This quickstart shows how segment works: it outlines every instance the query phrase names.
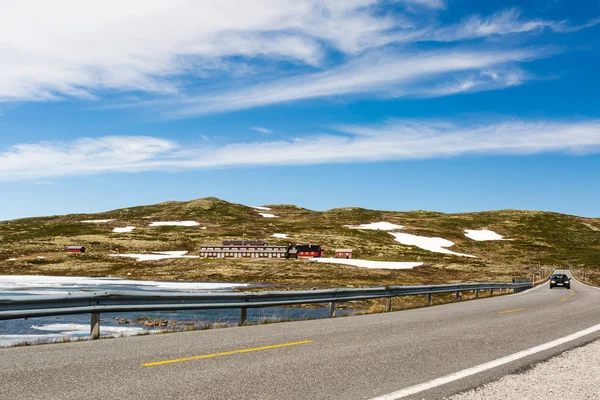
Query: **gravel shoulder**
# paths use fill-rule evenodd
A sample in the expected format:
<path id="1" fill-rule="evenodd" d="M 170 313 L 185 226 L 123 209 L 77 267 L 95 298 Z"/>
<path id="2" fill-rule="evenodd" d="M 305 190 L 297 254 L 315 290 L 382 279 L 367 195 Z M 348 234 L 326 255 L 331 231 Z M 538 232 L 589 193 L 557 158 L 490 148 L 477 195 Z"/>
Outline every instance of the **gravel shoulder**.
<path id="1" fill-rule="evenodd" d="M 451 400 L 497 399 L 531 399 L 562 400 L 567 398 L 572 399 L 597 399 L 600 392 L 600 340 L 566 352 L 561 355 L 539 364 L 521 374 L 513 374 L 475 389 L 450 397 Z"/>

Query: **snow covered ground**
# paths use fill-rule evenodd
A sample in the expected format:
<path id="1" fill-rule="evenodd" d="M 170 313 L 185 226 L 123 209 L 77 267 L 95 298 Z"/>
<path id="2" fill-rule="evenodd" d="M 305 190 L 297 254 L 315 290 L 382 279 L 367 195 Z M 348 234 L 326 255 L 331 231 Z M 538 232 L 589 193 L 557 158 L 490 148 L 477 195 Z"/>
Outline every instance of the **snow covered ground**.
<path id="1" fill-rule="evenodd" d="M 161 221 L 159 222 L 153 222 L 149 225 L 150 227 L 165 226 L 180 226 L 189 227 L 198 226 L 201 224 L 195 221 Z"/>
<path id="2" fill-rule="evenodd" d="M 473 240 L 478 241 L 486 241 L 505 240 L 509 240 L 511 239 L 506 239 L 502 236 L 490 230 L 483 229 L 479 230 L 465 230 L 465 236 Z"/>
<path id="3" fill-rule="evenodd" d="M 289 236 L 288 234 L 276 233 L 270 236 L 273 236 L 271 237 L 280 238 L 288 238 Z"/>
<path id="4" fill-rule="evenodd" d="M 326 263 L 339 264 L 350 265 L 358 267 L 373 269 L 411 269 L 415 267 L 421 266 L 424 264 L 421 262 L 397 262 L 377 261 L 354 259 L 323 258 L 313 258 L 312 260 L 317 262 Z"/>
<path id="5" fill-rule="evenodd" d="M 273 214 L 267 213 L 258 213 L 265 218 L 279 218 L 279 217 Z"/>
<path id="6" fill-rule="evenodd" d="M 248 284 L 234 283 L 179 282 L 173 281 L 152 281 L 130 280 L 118 278 L 101 278 L 58 276 L 0 275 L 0 296 L 15 294 L 63 294 L 67 292 L 77 292 L 95 290 L 146 290 L 157 291 L 161 290 L 172 291 L 187 291 L 226 290 L 249 286 Z"/>
<path id="7" fill-rule="evenodd" d="M 139 261 L 156 261 L 166 259 L 194 258 L 199 258 L 199 256 L 193 256 L 185 255 L 189 252 L 185 251 L 166 251 L 164 252 L 155 252 L 151 254 L 111 254 L 110 257 L 122 257 L 135 258 Z"/>
<path id="8" fill-rule="evenodd" d="M 259 206 L 250 206 L 253 208 L 257 210 L 268 211 L 272 210 L 271 209 L 271 208 Z"/>
<path id="9" fill-rule="evenodd" d="M 17 261 L 17 259 L 15 258 L 10 258 L 8 259 L 4 260 L 6 261 Z"/>
<path id="10" fill-rule="evenodd" d="M 22 334 L 0 335 L 0 347 L 9 347 L 17 344 L 28 343 L 38 343 L 51 342 L 63 340 L 69 340 L 82 338 L 89 339 L 90 331 L 90 326 L 82 324 L 56 323 L 55 324 L 37 325 L 32 325 L 29 329 L 45 332 L 53 332 L 44 334 Z M 108 326 L 104 324 L 101 328 L 101 333 L 102 337 L 110 337 L 133 336 L 148 330 L 140 327 Z"/>
<path id="11" fill-rule="evenodd" d="M 446 248 L 455 245 L 452 241 L 437 237 L 426 237 L 403 233 L 389 233 L 394 236 L 395 240 L 401 244 L 415 246 L 428 251 L 446 254 L 450 254 L 465 257 L 476 258 L 475 256 L 471 255 L 454 252 Z"/>
<path id="12" fill-rule="evenodd" d="M 111 222 L 116 220 L 114 219 L 102 219 L 98 220 L 89 220 L 79 221 L 82 223 L 106 223 Z"/>
<path id="13" fill-rule="evenodd" d="M 404 228 L 404 226 L 399 225 L 387 222 L 374 222 L 376 223 L 371 223 L 354 226 L 350 225 L 346 225 L 346 227 L 354 229 L 376 230 L 387 231 L 395 230 Z"/>
<path id="14" fill-rule="evenodd" d="M 118 228 L 114 228 L 113 231 L 115 233 L 128 233 L 133 231 L 136 227 L 132 226 L 125 226 L 127 227 Z"/>

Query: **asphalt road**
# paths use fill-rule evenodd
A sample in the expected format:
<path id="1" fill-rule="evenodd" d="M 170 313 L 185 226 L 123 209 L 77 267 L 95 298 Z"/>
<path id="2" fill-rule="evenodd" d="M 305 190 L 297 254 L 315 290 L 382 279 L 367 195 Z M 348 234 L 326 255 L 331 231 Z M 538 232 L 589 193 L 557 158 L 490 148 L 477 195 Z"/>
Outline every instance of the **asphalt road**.
<path id="1" fill-rule="evenodd" d="M 0 349 L 0 399 L 283 399 L 368 399 L 392 393 L 538 346 L 600 324 L 600 290 L 573 281 L 572 290 L 557 288 L 551 290 L 545 285 L 520 294 L 504 296 L 391 313 L 159 335 Z M 569 342 L 461 379 L 422 391 L 406 398 L 442 398 L 477 386 L 600 337 L 600 330 Z"/>

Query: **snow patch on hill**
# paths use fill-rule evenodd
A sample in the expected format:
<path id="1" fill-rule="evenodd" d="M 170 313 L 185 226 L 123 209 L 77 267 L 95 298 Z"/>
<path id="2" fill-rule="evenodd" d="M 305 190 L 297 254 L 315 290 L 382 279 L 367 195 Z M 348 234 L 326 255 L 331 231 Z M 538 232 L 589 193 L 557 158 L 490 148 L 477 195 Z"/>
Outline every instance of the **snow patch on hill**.
<path id="1" fill-rule="evenodd" d="M 260 206 L 250 206 L 253 208 L 257 210 L 267 211 L 271 211 L 271 208 Z"/>
<path id="2" fill-rule="evenodd" d="M 478 241 L 488 241 L 503 240 L 507 240 L 503 236 L 496 233 L 490 230 L 484 229 L 479 230 L 465 230 L 465 236 L 473 240 Z"/>
<path id="3" fill-rule="evenodd" d="M 153 222 L 149 225 L 150 227 L 167 226 L 180 226 L 189 227 L 198 226 L 201 224 L 195 221 L 161 221 L 159 222 Z"/>
<path id="4" fill-rule="evenodd" d="M 152 254 L 110 254 L 111 257 L 120 257 L 135 258 L 139 261 L 156 261 L 166 259 L 194 258 L 199 258 L 199 256 L 191 256 L 185 255 L 189 252 L 185 251 L 166 251 L 164 252 L 155 252 Z"/>
<path id="5" fill-rule="evenodd" d="M 279 217 L 273 214 L 267 213 L 258 213 L 265 218 L 279 218 Z"/>
<path id="6" fill-rule="evenodd" d="M 400 229 L 404 229 L 404 226 L 391 223 L 387 222 L 374 222 L 376 223 L 371 223 L 354 226 L 350 225 L 345 226 L 352 229 L 356 229 L 375 230 L 388 231 Z"/>
<path id="7" fill-rule="evenodd" d="M 125 226 L 127 227 L 118 228 L 114 228 L 113 231 L 115 233 L 128 233 L 133 231 L 133 230 L 137 228 L 133 226 Z"/>
<path id="8" fill-rule="evenodd" d="M 363 268 L 376 269 L 411 269 L 415 267 L 421 266 L 424 264 L 421 262 L 398 262 L 378 261 L 355 259 L 322 258 L 314 258 L 311 260 L 318 262 L 324 263 L 341 264 L 354 266 Z"/>
<path id="9" fill-rule="evenodd" d="M 100 219 L 98 220 L 88 220 L 80 221 L 78 222 L 85 223 L 106 223 L 111 222 L 116 220 L 114 219 Z"/>
<path id="10" fill-rule="evenodd" d="M 289 236 L 288 234 L 276 233 L 270 236 L 273 236 L 271 237 L 280 238 L 288 238 Z"/>
<path id="11" fill-rule="evenodd" d="M 428 251 L 439 253 L 448 254 L 465 257 L 476 258 L 475 256 L 471 255 L 454 252 L 446 248 L 455 245 L 452 241 L 437 237 L 426 237 L 403 233 L 390 233 L 395 239 L 398 242 L 405 245 L 415 246 Z"/>

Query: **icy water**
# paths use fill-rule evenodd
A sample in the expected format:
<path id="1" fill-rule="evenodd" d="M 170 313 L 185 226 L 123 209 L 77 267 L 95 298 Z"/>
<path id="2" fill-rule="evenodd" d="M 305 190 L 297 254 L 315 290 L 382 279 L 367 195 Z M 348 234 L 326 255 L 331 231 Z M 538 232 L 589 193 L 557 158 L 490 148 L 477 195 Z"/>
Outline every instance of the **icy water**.
<path id="1" fill-rule="evenodd" d="M 58 277 L 30 276 L 0 276 L 0 300 L 26 296 L 57 295 L 63 294 L 113 290 L 148 291 L 166 293 L 196 293 L 234 290 L 243 287 L 252 287 L 252 285 L 240 283 L 169 282 L 161 281 L 140 281 L 109 278 Z M 171 330 L 181 330 L 191 327 L 199 328 L 232 325 L 239 323 L 240 309 L 231 309 L 186 311 L 175 311 L 123 313 L 109 313 L 101 314 L 101 336 L 127 336 Z M 90 314 L 71 315 L 0 321 L 0 348 L 22 343 L 38 343 L 59 341 L 65 339 L 89 338 L 90 328 Z M 326 318 L 329 311 L 327 307 L 312 308 L 268 307 L 247 310 L 247 321 L 251 323 L 272 322 L 284 320 L 292 320 Z M 350 314 L 350 310 L 337 310 L 338 315 Z"/>

